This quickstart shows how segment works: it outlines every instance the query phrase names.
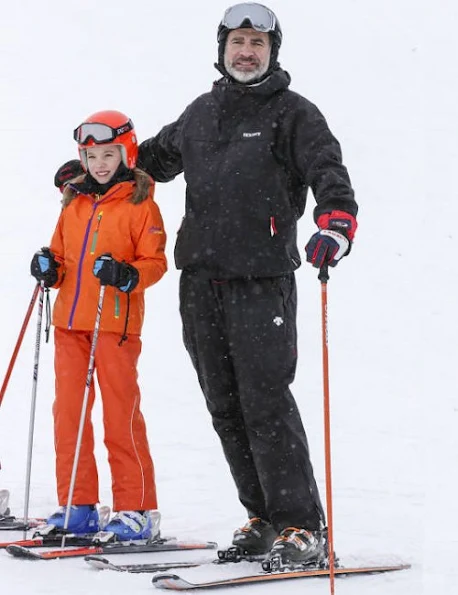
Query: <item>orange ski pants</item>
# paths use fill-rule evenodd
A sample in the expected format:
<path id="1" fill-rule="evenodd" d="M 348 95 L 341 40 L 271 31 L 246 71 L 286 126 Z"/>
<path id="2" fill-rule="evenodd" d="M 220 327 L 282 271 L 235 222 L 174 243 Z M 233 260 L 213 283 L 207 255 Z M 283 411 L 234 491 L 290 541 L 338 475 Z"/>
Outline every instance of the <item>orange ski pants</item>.
<path id="1" fill-rule="evenodd" d="M 120 333 L 100 332 L 95 353 L 95 370 L 102 400 L 104 431 L 104 442 L 107 449 L 112 479 L 113 511 L 157 509 L 157 502 L 153 462 L 150 454 L 144 419 L 140 409 L 140 392 L 137 380 L 137 364 L 141 349 L 141 338 L 136 335 L 129 335 L 127 340 L 119 347 Z M 93 332 L 67 330 L 57 327 L 54 332 L 55 342 L 55 399 L 53 407 L 57 485 L 59 505 L 66 505 L 67 501 L 88 370 Z M 72 504 L 95 504 L 99 502 L 98 476 L 94 451 L 94 438 L 91 413 L 95 397 L 94 376 L 89 391 L 87 409 Z"/>

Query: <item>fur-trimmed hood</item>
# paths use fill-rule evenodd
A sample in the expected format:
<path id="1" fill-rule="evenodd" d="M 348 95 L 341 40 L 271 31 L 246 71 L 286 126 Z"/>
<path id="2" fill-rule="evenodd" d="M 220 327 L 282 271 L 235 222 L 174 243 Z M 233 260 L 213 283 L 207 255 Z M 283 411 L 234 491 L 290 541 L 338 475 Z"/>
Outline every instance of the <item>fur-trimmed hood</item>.
<path id="1" fill-rule="evenodd" d="M 154 181 L 149 175 L 139 168 L 133 170 L 135 186 L 130 201 L 134 204 L 138 204 L 147 199 L 151 189 L 151 186 L 154 186 Z M 82 190 L 78 186 L 83 184 L 86 179 L 86 174 L 83 174 L 69 181 L 64 189 L 61 203 L 63 208 L 69 205 L 72 200 L 82 193 Z"/>

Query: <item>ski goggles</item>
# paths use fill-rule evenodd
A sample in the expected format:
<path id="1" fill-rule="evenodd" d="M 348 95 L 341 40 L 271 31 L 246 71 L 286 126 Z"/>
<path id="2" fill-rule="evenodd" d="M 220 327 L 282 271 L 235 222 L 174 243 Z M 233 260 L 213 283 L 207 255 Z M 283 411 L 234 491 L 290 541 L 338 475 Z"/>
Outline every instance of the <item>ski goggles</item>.
<path id="1" fill-rule="evenodd" d="M 240 28 L 247 19 L 252 27 L 257 31 L 268 33 L 274 31 L 276 26 L 276 18 L 273 12 L 265 6 L 259 4 L 243 3 L 228 8 L 225 12 L 222 20 L 221 25 L 231 30 Z"/>
<path id="2" fill-rule="evenodd" d="M 81 145 L 88 144 L 90 140 L 97 144 L 102 144 L 111 142 L 121 135 L 133 129 L 133 124 L 130 119 L 127 123 L 122 126 L 117 128 L 113 128 L 105 124 L 99 123 L 84 123 L 74 130 L 73 137 Z"/>

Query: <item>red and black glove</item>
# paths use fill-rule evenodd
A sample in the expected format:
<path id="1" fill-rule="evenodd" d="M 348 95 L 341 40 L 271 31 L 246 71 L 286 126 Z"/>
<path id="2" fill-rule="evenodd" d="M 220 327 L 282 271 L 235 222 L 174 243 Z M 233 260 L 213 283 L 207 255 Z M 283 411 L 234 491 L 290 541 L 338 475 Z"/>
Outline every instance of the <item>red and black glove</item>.
<path id="1" fill-rule="evenodd" d="M 333 212 L 323 214 L 318 218 L 317 222 L 319 229 L 310 239 L 305 248 L 307 261 L 311 263 L 314 267 L 319 268 L 326 264 L 332 267 L 336 266 L 341 258 L 347 255 L 350 251 L 353 238 L 357 228 L 357 223 L 355 217 L 348 213 L 341 211 L 331 211 Z"/>
<path id="2" fill-rule="evenodd" d="M 59 188 L 62 193 L 67 183 L 81 174 L 85 173 L 80 161 L 75 159 L 76 160 L 71 160 L 63 164 L 57 171 L 54 178 L 54 185 Z"/>

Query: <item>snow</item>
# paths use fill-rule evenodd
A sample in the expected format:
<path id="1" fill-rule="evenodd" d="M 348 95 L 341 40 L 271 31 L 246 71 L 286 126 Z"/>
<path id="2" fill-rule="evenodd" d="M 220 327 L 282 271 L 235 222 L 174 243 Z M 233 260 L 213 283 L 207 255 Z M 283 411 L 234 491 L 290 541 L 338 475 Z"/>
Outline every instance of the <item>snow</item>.
<path id="1" fill-rule="evenodd" d="M 335 546 L 342 559 L 401 560 L 412 564 L 412 570 L 394 574 L 338 580 L 336 594 L 402 595 L 408 592 L 440 595 L 457 591 L 458 517 L 456 502 L 458 441 L 456 264 L 453 256 L 456 248 L 458 135 L 456 64 L 458 5 L 452 0 L 430 3 L 411 0 L 302 2 L 271 0 L 285 31 L 280 63 L 292 74 L 292 88 L 317 103 L 340 140 L 360 205 L 360 227 L 352 254 L 331 272 L 328 290 Z M 119 109 L 131 115 L 141 141 L 178 116 L 190 101 L 208 89 L 215 78 L 216 26 L 228 1 L 196 0 L 192 3 L 107 0 L 22 0 L 4 3 L 0 25 L 0 122 L 3 223 L 1 238 L 1 367 L 5 372 L 35 284 L 28 273 L 31 254 L 49 241 L 59 210 L 59 193 L 53 186 L 54 172 L 61 163 L 77 156 L 72 131 L 87 114 L 103 109 Z M 168 229 L 170 272 L 149 292 L 140 371 L 144 410 L 156 469 L 163 532 L 184 539 L 209 539 L 227 545 L 233 530 L 245 520 L 188 357 L 182 344 L 178 305 L 178 274 L 173 268 L 173 243 L 184 209 L 184 182 L 182 176 L 168 185 L 158 185 L 156 197 Z M 151 576 L 93 571 L 81 559 L 38 563 L 15 560 L 0 551 L 0 593 L 20 595 L 152 593 Z M 298 272 L 300 364 L 293 389 L 307 428 L 317 480 L 325 497 L 320 292 L 315 270 L 305 264 Z M 20 516 L 23 506 L 36 319 L 33 315 L 0 411 L 1 487 L 12 491 L 12 511 Z M 56 508 L 52 425 L 53 375 L 53 341 L 41 348 L 32 475 L 30 513 L 45 516 Z M 94 409 L 102 502 L 111 504 L 110 482 L 101 428 L 101 409 Z M 329 593 L 328 580 L 288 582 L 288 593 Z M 312 197 L 299 229 L 299 243 L 303 245 L 312 231 Z M 240 587 L 239 593 L 279 592 L 279 585 Z M 221 569 L 180 570 L 185 577 L 214 576 Z M 187 553 L 182 558 L 202 557 L 202 553 Z M 242 567 L 228 569 L 228 573 L 243 573 Z M 153 556 L 138 556 L 138 561 L 151 561 Z M 170 560 L 170 553 L 153 558 Z"/>

